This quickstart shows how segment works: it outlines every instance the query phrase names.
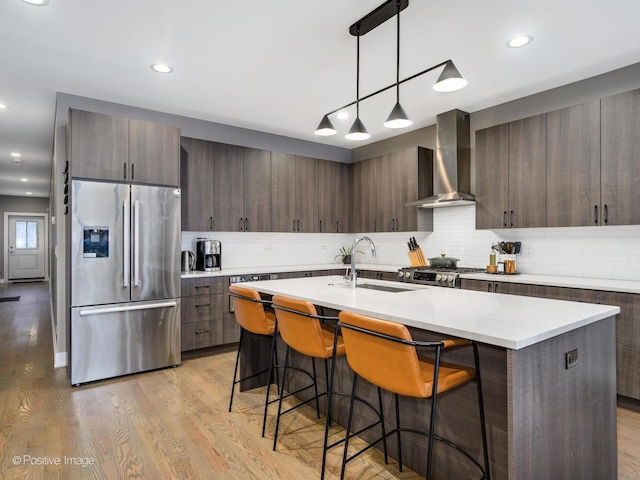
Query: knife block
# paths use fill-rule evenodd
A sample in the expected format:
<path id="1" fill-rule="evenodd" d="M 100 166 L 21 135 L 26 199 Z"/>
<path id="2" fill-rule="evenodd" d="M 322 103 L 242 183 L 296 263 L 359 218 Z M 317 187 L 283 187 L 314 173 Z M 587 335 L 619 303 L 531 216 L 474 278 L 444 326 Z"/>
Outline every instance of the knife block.
<path id="1" fill-rule="evenodd" d="M 421 248 L 415 249 L 417 250 L 407 252 L 410 261 L 410 265 L 413 267 L 426 266 L 426 262 L 423 254 L 422 253 Z"/>

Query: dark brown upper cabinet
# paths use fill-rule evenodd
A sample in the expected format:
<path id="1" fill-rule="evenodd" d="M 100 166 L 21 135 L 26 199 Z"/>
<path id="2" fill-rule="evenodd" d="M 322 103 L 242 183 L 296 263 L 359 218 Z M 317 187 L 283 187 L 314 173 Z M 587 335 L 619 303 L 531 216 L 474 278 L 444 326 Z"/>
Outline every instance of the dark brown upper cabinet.
<path id="1" fill-rule="evenodd" d="M 179 148 L 180 128 L 150 122 L 70 109 L 69 116 L 69 155 L 72 177 L 79 178 L 127 182 L 156 185 L 179 186 L 180 164 L 180 153 Z"/>

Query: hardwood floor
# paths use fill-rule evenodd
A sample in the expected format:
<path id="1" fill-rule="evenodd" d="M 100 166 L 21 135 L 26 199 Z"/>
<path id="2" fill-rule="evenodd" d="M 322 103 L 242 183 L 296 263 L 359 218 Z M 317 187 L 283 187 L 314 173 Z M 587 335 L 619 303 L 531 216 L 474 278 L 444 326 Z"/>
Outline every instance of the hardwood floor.
<path id="1" fill-rule="evenodd" d="M 308 407 L 283 418 L 278 452 L 271 451 L 274 420 L 270 415 L 266 438 L 260 437 L 264 389 L 236 394 L 233 412 L 228 412 L 229 389 L 235 355 L 233 348 L 213 355 L 184 359 L 181 366 L 70 388 L 65 369 L 54 369 L 48 289 L 46 284 L 0 285 L 0 296 L 22 296 L 18 302 L 0 302 L 0 479 L 148 478 L 187 479 L 299 479 L 318 478 L 324 425 Z M 640 413 L 618 408 L 619 480 L 640 479 Z M 374 450 L 348 466 L 348 478 L 414 479 L 419 477 L 409 470 L 399 474 L 395 462 L 385 465 L 380 454 Z M 329 453 L 327 478 L 338 478 L 341 450 L 339 446 Z"/>

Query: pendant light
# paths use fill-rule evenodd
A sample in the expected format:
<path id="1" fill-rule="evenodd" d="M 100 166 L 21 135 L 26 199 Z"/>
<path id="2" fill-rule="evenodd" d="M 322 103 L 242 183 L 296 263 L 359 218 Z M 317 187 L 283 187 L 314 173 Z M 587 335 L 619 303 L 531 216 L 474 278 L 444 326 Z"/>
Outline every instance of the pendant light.
<path id="1" fill-rule="evenodd" d="M 433 89 L 440 92 L 452 92 L 463 88 L 467 85 L 467 81 L 460 73 L 451 60 L 449 60 L 446 64 L 436 83 L 434 84 Z"/>
<path id="2" fill-rule="evenodd" d="M 320 136 L 331 136 L 336 134 L 337 132 L 330 120 L 327 113 L 322 119 L 320 123 L 314 133 Z"/>
<path id="3" fill-rule="evenodd" d="M 360 40 L 359 27 L 356 35 L 357 41 L 357 64 L 356 87 L 356 118 L 350 130 L 345 136 L 346 139 L 353 140 L 365 140 L 370 138 L 370 136 L 359 117 L 359 74 L 360 52 L 359 43 L 360 45 Z"/>
<path id="4" fill-rule="evenodd" d="M 397 48 L 396 80 L 396 103 L 384 125 L 385 127 L 397 129 L 398 128 L 404 128 L 412 125 L 412 121 L 408 117 L 400 103 L 399 97 L 400 83 L 399 73 L 400 63 L 400 17 L 401 5 L 400 0 L 397 0 Z"/>

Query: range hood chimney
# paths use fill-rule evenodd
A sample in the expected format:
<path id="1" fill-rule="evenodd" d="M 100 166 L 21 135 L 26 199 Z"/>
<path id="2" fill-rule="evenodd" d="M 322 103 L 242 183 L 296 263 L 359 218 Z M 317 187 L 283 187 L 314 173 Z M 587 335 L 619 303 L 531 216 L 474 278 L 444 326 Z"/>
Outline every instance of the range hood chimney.
<path id="1" fill-rule="evenodd" d="M 470 155 L 470 114 L 456 109 L 437 115 L 437 128 L 436 135 L 437 145 L 434 184 L 434 195 L 417 201 L 405 204 L 407 206 L 427 208 L 448 207 L 475 204 L 475 196 L 470 193 L 471 162 Z"/>

